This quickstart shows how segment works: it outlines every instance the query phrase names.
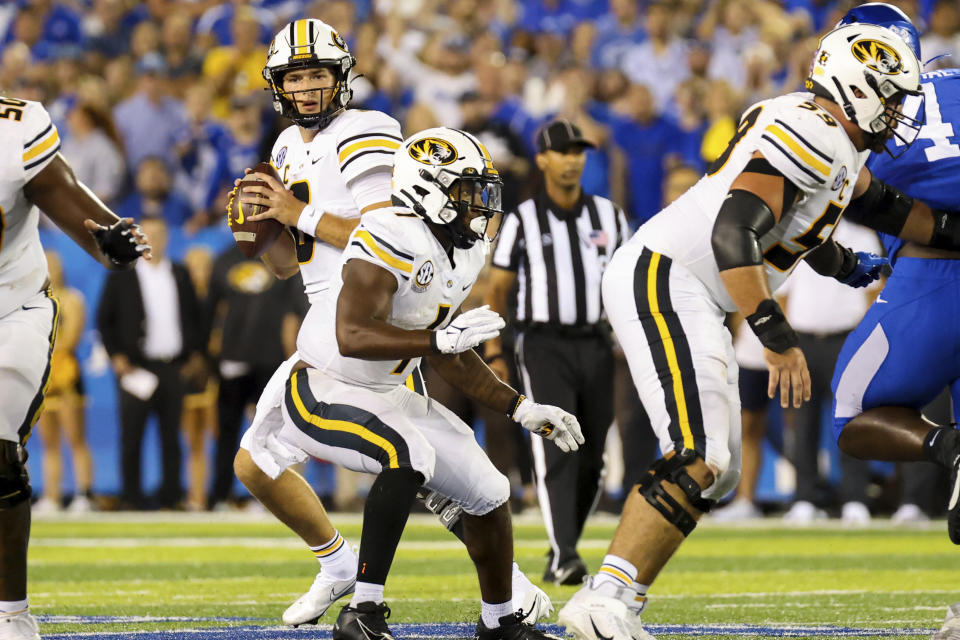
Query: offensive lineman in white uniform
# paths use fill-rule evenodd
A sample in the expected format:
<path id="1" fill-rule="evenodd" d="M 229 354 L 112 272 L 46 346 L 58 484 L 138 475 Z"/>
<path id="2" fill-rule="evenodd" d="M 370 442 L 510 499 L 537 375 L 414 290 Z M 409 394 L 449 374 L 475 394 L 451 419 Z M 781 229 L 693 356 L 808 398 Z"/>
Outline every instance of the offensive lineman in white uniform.
<path id="1" fill-rule="evenodd" d="M 367 214 L 352 236 L 336 270 L 339 274 L 324 298 L 311 306 L 298 337 L 299 362 L 292 368 L 282 396 L 283 426 L 277 438 L 296 449 L 354 470 L 377 474 L 366 501 L 356 589 L 351 603 L 342 609 L 332 632 L 336 640 L 392 639 L 385 621 L 390 612 L 383 600 L 384 584 L 412 504 L 421 486 L 448 496 L 463 508 L 463 538 L 477 569 L 483 603 L 476 636 L 486 640 L 545 639 L 545 635 L 523 622 L 526 612 L 516 610 L 511 594 L 512 534 L 509 507 L 509 482 L 490 462 L 467 425 L 448 409 L 405 386 L 404 380 L 423 358 L 450 384 L 477 401 L 504 412 L 532 432 L 554 441 L 565 452 L 584 442 L 576 418 L 558 408 L 533 403 L 497 378 L 472 348 L 499 334 L 505 322 L 486 306 L 457 315 L 481 270 L 489 250 L 488 223 L 500 217 L 500 179 L 485 148 L 471 134 L 439 127 L 420 132 L 403 143 L 395 156 L 392 199 L 399 207 Z"/>
<path id="2" fill-rule="evenodd" d="M 868 149 L 882 151 L 891 135 L 910 143 L 920 126 L 899 112 L 904 96 L 919 93 L 919 64 L 913 50 L 890 30 L 859 23 L 839 28 L 822 37 L 806 87 L 813 93 L 794 93 L 761 102 L 748 109 L 727 149 L 694 187 L 641 227 L 629 243 L 616 252 L 603 278 L 603 302 L 627 357 L 632 377 L 665 453 L 626 501 L 620 524 L 600 570 L 560 611 L 559 619 L 576 637 L 594 640 L 641 640 L 652 637 L 639 624 L 647 589 L 710 505 L 735 487 L 739 479 L 739 404 L 736 366 L 730 336 L 723 323 L 726 312 L 739 311 L 762 342 L 770 374 L 768 392 L 772 398 L 779 386 L 782 406 L 787 407 L 792 389 L 794 407 L 810 397 L 810 377 L 796 336 L 771 294 L 803 258 L 819 273 L 853 286 L 865 286 L 878 277 L 885 260 L 869 254 L 856 254 L 829 238 L 844 208 L 868 190 L 869 171 L 860 172 Z"/>
<path id="3" fill-rule="evenodd" d="M 262 175 L 271 188 L 245 189 L 245 202 L 267 202 L 268 210 L 260 216 L 276 218 L 295 231 L 282 235 L 263 257 L 276 276 L 286 279 L 300 270 L 311 305 L 319 302 L 337 276 L 341 252 L 362 214 L 390 206 L 394 151 L 402 141 L 399 122 L 379 111 L 347 110 L 354 60 L 340 34 L 318 19 L 292 21 L 277 34 L 269 49 L 264 75 L 273 92 L 275 109 L 295 123 L 279 135 L 270 157 L 284 184 Z M 310 589 L 283 613 L 283 622 L 292 625 L 315 622 L 335 600 L 352 592 L 357 572 L 357 557 L 330 522 L 313 489 L 289 465 L 306 460 L 306 453 L 279 441 L 275 434 L 282 424 L 276 396 L 300 355 L 296 354 L 280 367 L 258 403 L 257 417 L 243 437 L 235 462 L 236 474 L 254 496 L 307 543 L 323 567 Z M 514 589 L 533 623 L 552 609 L 549 599 L 514 566 Z M 411 380 L 422 383 L 418 373 Z"/>
<path id="4" fill-rule="evenodd" d="M 149 245 L 131 218 L 120 219 L 79 182 L 59 152 L 59 134 L 41 103 L 0 97 L 0 135 L 5 151 L 0 157 L 0 639 L 39 639 L 36 622 L 29 612 L 26 590 L 27 550 L 30 528 L 30 487 L 24 446 L 40 413 L 50 374 L 50 358 L 58 326 L 58 302 L 50 295 L 47 265 L 38 234 L 39 209 L 43 212 L 85 250 L 108 269 L 130 268 L 141 253 L 149 257 Z"/>

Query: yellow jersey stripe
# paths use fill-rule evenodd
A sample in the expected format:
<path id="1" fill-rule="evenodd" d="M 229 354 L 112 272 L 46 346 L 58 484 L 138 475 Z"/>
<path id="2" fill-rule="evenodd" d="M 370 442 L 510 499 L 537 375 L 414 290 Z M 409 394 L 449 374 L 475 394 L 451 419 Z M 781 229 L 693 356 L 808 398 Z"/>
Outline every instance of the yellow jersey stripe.
<path id="1" fill-rule="evenodd" d="M 648 305 L 655 322 L 662 341 L 673 383 L 673 392 L 678 413 L 679 425 L 683 438 L 684 447 L 693 450 L 695 446 L 691 428 L 675 345 L 659 306 L 657 286 L 657 273 L 661 256 L 658 252 L 651 256 L 648 274 Z"/>
<path id="2" fill-rule="evenodd" d="M 366 140 L 353 143 L 344 148 L 339 154 L 339 160 L 341 164 L 351 155 L 355 152 L 364 149 L 374 147 L 384 147 L 391 150 L 399 149 L 400 143 L 393 140 L 381 138 Z"/>
<path id="3" fill-rule="evenodd" d="M 59 142 L 58 130 L 54 129 L 49 136 L 39 143 L 23 154 L 23 162 L 27 162 L 40 155 L 52 147 Z"/>
<path id="4" fill-rule="evenodd" d="M 804 148 L 791 136 L 778 126 L 774 124 L 769 124 L 765 130 L 771 133 L 779 139 L 802 160 L 813 169 L 825 176 L 830 176 L 830 167 L 816 158 Z"/>
<path id="5" fill-rule="evenodd" d="M 387 453 L 389 461 L 388 468 L 399 468 L 396 448 L 386 439 L 374 433 L 362 425 L 341 420 L 329 420 L 313 414 L 307 410 L 299 394 L 296 377 L 298 372 L 293 372 L 290 379 L 291 395 L 298 413 L 303 420 L 323 430 L 338 431 L 354 434 L 383 450 Z"/>
<path id="6" fill-rule="evenodd" d="M 381 248 L 366 230 L 360 230 L 356 232 L 356 237 L 362 241 L 369 248 L 382 260 L 387 264 L 403 272 L 408 273 L 412 273 L 412 264 L 401 260 L 391 255 Z"/>

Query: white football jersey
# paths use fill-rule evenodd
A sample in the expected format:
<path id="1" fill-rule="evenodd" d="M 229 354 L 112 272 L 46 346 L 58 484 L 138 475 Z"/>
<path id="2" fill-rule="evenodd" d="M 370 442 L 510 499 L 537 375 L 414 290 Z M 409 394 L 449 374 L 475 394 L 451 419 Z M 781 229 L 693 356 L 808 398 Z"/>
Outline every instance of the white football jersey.
<path id="1" fill-rule="evenodd" d="M 348 187 L 353 180 L 374 170 L 392 171 L 394 152 L 403 140 L 398 121 L 381 112 L 351 109 L 338 116 L 310 142 L 304 142 L 297 126 L 290 126 L 277 137 L 271 156 L 271 163 L 280 175 L 285 186 L 299 198 L 325 212 L 348 218 L 360 217 L 360 211 Z M 289 229 L 294 235 L 306 294 L 312 303 L 328 288 L 341 254 L 340 249 L 309 236 L 296 229 Z"/>
<path id="2" fill-rule="evenodd" d="M 360 259 L 374 264 L 394 274 L 398 284 L 388 321 L 395 326 L 409 330 L 436 329 L 446 327 L 467 296 L 485 264 L 490 243 L 480 240 L 469 249 L 454 249 L 452 265 L 446 252 L 425 222 L 418 216 L 405 208 L 390 208 L 364 214 L 362 223 L 355 230 L 336 267 L 336 276 L 320 302 L 312 305 L 298 335 L 297 348 L 303 360 L 341 381 L 385 392 L 404 382 L 409 374 L 419 363 L 420 358 L 380 361 L 343 357 L 339 351 L 335 329 L 337 300 L 343 285 L 341 273 L 346 261 Z"/>
<path id="3" fill-rule="evenodd" d="M 26 184 L 48 165 L 60 149 L 60 139 L 48 113 L 40 103 L 0 97 L 0 143 L 5 150 L 0 156 L 0 317 L 7 315 L 41 290 L 48 276 L 47 264 L 38 235 L 39 210 L 27 200 L 23 191 Z"/>
<path id="4" fill-rule="evenodd" d="M 720 278 L 711 242 L 714 222 L 732 183 L 757 151 L 799 189 L 798 202 L 783 214 L 777 224 L 760 239 L 770 289 L 774 291 L 782 284 L 801 258 L 829 238 L 844 209 L 849 203 L 858 174 L 868 155 L 858 151 L 842 128 L 826 110 L 813 102 L 813 94 L 793 93 L 757 103 L 747 110 L 741 120 L 737 132 L 725 151 L 697 183 L 673 203 L 641 226 L 631 241 L 667 256 L 684 265 L 706 284 L 718 305 L 726 311 L 736 310 Z"/>

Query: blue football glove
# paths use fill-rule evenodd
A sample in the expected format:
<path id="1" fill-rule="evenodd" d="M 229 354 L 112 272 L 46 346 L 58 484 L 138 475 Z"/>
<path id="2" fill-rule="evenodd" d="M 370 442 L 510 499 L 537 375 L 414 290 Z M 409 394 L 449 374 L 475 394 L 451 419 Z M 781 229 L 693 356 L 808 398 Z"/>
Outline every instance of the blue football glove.
<path id="1" fill-rule="evenodd" d="M 837 277 L 838 281 L 846 285 L 857 288 L 866 287 L 879 278 L 884 267 L 889 264 L 889 260 L 885 257 L 864 251 L 856 252 L 857 262 L 851 271 L 843 277 Z"/>

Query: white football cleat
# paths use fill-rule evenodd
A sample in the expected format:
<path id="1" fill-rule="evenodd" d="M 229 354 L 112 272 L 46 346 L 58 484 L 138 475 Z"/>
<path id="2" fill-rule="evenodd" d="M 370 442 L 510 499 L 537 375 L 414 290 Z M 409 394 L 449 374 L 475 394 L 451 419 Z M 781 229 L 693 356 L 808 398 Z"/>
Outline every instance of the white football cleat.
<path id="1" fill-rule="evenodd" d="M 535 585 L 520 571 L 515 562 L 512 579 L 513 606 L 515 611 L 522 611 L 524 615 L 520 622 L 535 626 L 538 621 L 547 617 L 553 612 L 554 608 L 549 596 L 541 589 Z"/>
<path id="2" fill-rule="evenodd" d="M 639 615 L 629 610 L 629 606 L 635 602 L 636 592 L 630 587 L 618 587 L 610 583 L 595 584 L 595 578 L 590 577 L 559 612 L 558 617 L 559 623 L 578 640 L 654 640 L 654 637 L 644 630 L 639 621 Z M 637 618 L 637 620 L 628 622 L 628 618 Z"/>
<path id="3" fill-rule="evenodd" d="M 14 614 L 0 614 L 0 640 L 40 640 L 39 629 L 36 621 L 29 611 L 29 608 Z"/>
<path id="4" fill-rule="evenodd" d="M 317 575 L 313 584 L 307 592 L 286 609 L 282 616 L 282 620 L 284 624 L 296 627 L 302 624 L 316 624 L 319 619 L 336 600 L 353 593 L 356 580 L 355 576 L 341 580 L 326 577 L 321 570 Z"/>
<path id="5" fill-rule="evenodd" d="M 948 607 L 944 623 L 940 631 L 939 631 L 932 636 L 932 640 L 960 640 L 960 603 L 956 603 Z"/>

